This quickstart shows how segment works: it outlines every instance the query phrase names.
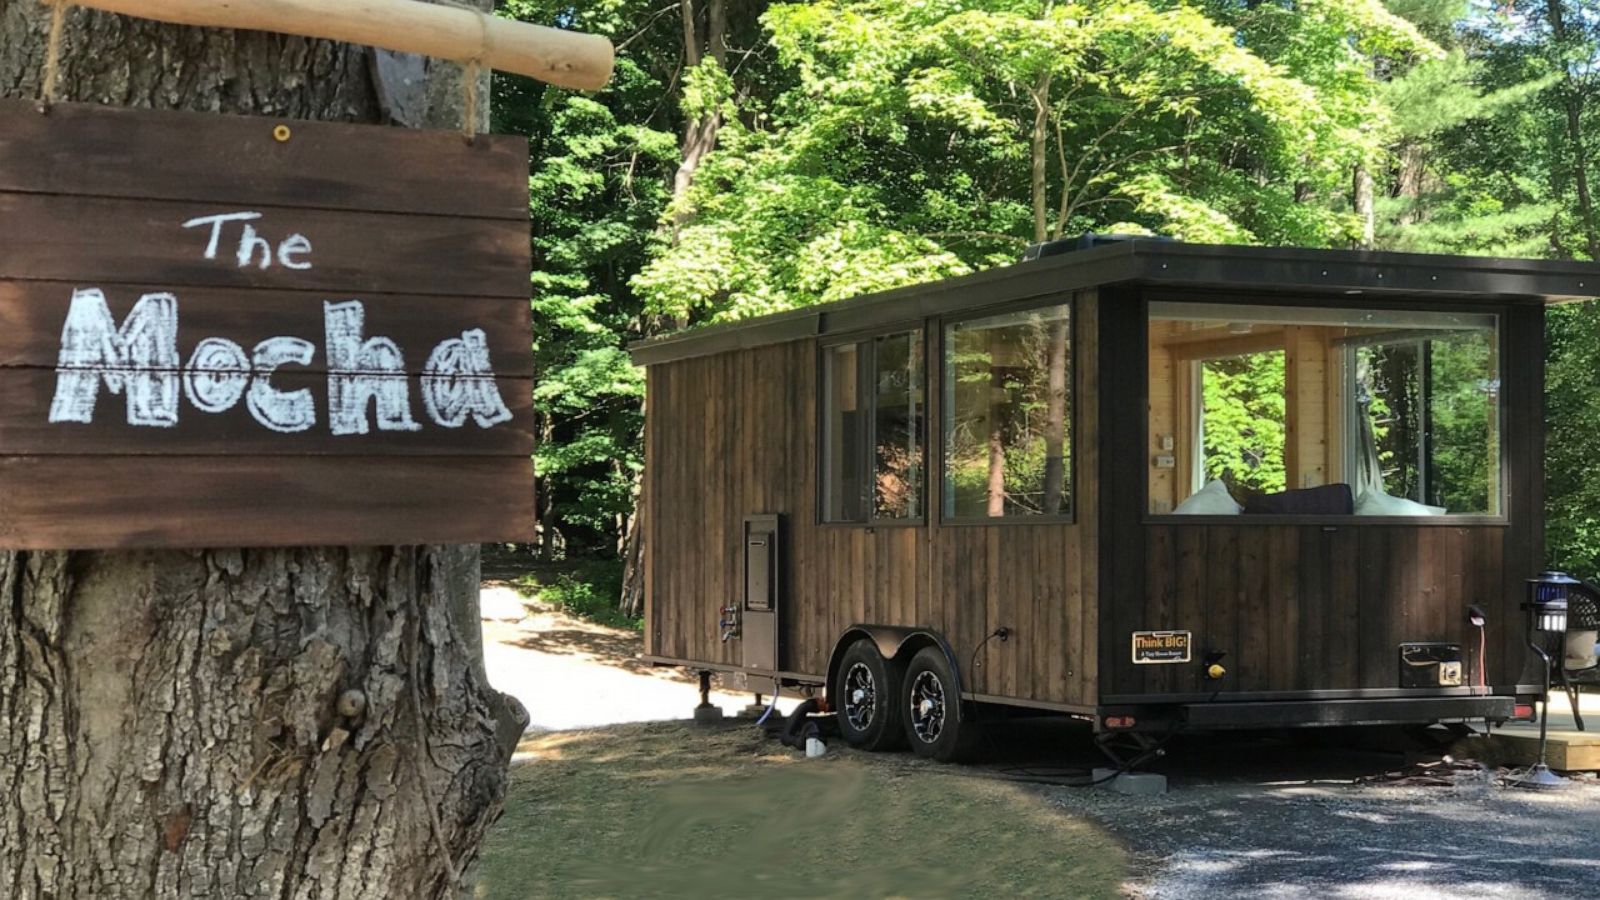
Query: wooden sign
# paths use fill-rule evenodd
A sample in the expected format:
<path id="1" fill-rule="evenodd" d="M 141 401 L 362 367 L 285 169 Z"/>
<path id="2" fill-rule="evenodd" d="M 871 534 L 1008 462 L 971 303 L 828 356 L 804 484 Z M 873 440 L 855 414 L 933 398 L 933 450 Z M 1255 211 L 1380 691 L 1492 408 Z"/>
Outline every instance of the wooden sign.
<path id="1" fill-rule="evenodd" d="M 41 114 L 29 103 L 0 101 L 0 549 L 398 544 L 530 540 L 534 528 L 526 141 L 482 136 L 470 144 L 454 133 L 65 105 Z"/>

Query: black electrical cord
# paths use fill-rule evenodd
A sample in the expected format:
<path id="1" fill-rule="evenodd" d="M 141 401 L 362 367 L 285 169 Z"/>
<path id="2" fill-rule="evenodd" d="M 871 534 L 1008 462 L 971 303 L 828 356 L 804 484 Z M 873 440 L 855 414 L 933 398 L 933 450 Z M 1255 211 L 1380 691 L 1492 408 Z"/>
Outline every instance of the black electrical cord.
<path id="1" fill-rule="evenodd" d="M 1160 753 L 1177 732 L 1173 730 L 1154 746 L 1134 757 L 1109 774 L 1096 779 L 1092 777 L 1092 770 L 1079 767 L 1063 767 L 1059 769 L 1043 769 L 1031 767 L 1012 767 L 995 770 L 968 770 L 962 774 L 998 780 L 1045 784 L 1066 787 L 1092 787 L 1108 782 L 1142 764 Z M 976 672 L 978 655 L 992 639 L 1009 640 L 1010 629 L 1002 625 L 989 633 L 975 646 L 969 658 L 968 672 Z M 990 729 L 984 727 L 980 714 L 981 704 L 973 701 L 973 724 L 982 736 L 988 750 L 993 754 L 996 750 Z"/>
<path id="2" fill-rule="evenodd" d="M 978 655 L 989 641 L 997 637 L 1004 641 L 1009 638 L 1009 629 L 1001 625 L 992 631 L 976 645 L 969 659 L 968 673 L 976 673 Z M 992 753 L 995 749 L 989 729 L 984 728 L 980 714 L 981 706 L 977 701 L 973 701 L 972 707 L 973 715 L 973 724 L 983 739 L 988 750 Z"/>
<path id="3" fill-rule="evenodd" d="M 995 629 L 979 642 L 974 649 L 969 660 L 969 672 L 976 671 L 978 655 L 991 639 L 998 637 L 1003 641 L 1008 640 L 1010 632 L 1004 625 Z"/>
<path id="4" fill-rule="evenodd" d="M 996 780 L 1036 783 L 1065 787 L 1093 787 L 1109 782 L 1162 754 L 1166 746 L 1173 738 L 1187 730 L 1181 726 L 1167 732 L 1157 743 L 1118 766 L 1109 774 L 1096 778 L 1092 778 L 1093 770 L 1080 767 L 1062 767 L 1058 769 L 1043 769 L 1032 767 L 1010 767 L 997 770 L 979 770 L 969 773 L 976 777 L 984 777 Z M 976 645 L 969 660 L 969 671 L 976 670 L 977 655 L 989 641 L 997 637 L 1006 640 L 1009 636 L 1009 630 L 1003 626 L 994 630 Z M 974 702 L 974 724 L 980 731 L 990 752 L 995 750 L 992 735 L 984 728 L 977 712 L 980 706 Z M 1204 703 L 1209 704 L 1217 699 L 1222 690 L 1220 683 Z"/>
<path id="5" fill-rule="evenodd" d="M 1131 771 L 1151 759 L 1160 755 L 1168 743 L 1183 730 L 1175 729 L 1166 734 L 1156 744 L 1118 766 L 1108 774 L 1097 778 L 1092 777 L 1093 770 L 1079 767 L 1064 767 L 1058 770 L 1040 769 L 1028 767 L 1012 767 L 998 770 L 998 775 L 1004 780 L 1021 781 L 1067 787 L 1094 787 L 1108 782 Z M 1073 778 L 1078 780 L 1067 781 L 1062 778 Z"/>

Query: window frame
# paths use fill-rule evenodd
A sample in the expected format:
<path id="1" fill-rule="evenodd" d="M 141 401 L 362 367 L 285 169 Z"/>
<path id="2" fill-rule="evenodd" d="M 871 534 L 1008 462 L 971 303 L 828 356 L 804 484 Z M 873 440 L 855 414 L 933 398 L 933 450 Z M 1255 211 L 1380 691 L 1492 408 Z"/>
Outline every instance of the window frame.
<path id="1" fill-rule="evenodd" d="M 1258 526 L 1315 525 L 1327 526 L 1362 525 L 1428 527 L 1509 527 L 1512 492 L 1507 424 L 1510 411 L 1508 383 L 1512 373 L 1510 332 L 1511 306 L 1503 302 L 1473 302 L 1470 298 L 1444 303 L 1432 302 L 1409 295 L 1319 295 L 1310 293 L 1283 295 L 1256 292 L 1147 290 L 1140 295 L 1138 352 L 1144 415 L 1138 417 L 1138 431 L 1147 466 L 1139 480 L 1140 525 L 1205 525 Z M 1222 303 L 1267 307 L 1274 306 L 1329 310 L 1365 310 L 1493 315 L 1495 319 L 1497 366 L 1501 376 L 1496 402 L 1499 513 L 1448 513 L 1436 516 L 1375 516 L 1286 514 L 1191 515 L 1151 512 L 1147 448 L 1151 445 L 1149 405 L 1149 331 L 1151 303 Z"/>
<path id="2" fill-rule="evenodd" d="M 929 333 L 927 320 L 910 320 L 860 331 L 824 336 L 817 341 L 816 355 L 817 367 L 814 388 L 816 398 L 815 460 L 816 500 L 815 525 L 826 528 L 841 527 L 866 529 L 923 527 L 928 523 L 932 483 L 930 473 L 934 454 L 929 442 L 933 421 L 930 403 Z M 901 518 L 877 517 L 873 493 L 876 469 L 875 453 L 877 432 L 878 391 L 866 388 L 877 383 L 876 339 L 920 331 L 922 336 L 923 366 L 921 385 L 924 399 L 921 430 L 923 463 L 920 487 L 921 507 L 918 515 Z M 828 463 L 826 441 L 828 430 L 827 360 L 831 349 L 852 344 L 865 346 L 864 378 L 859 381 L 857 399 L 867 424 L 866 438 L 860 448 L 861 460 L 868 475 L 863 481 L 861 500 L 867 515 L 859 519 L 829 519 L 828 514 Z"/>
<path id="3" fill-rule="evenodd" d="M 937 373 L 937 417 L 930 417 L 934 433 L 929 444 L 936 458 L 929 468 L 929 477 L 935 484 L 936 520 L 941 527 L 1057 525 L 1077 524 L 1079 490 L 1077 478 L 1080 445 L 1081 403 L 1078 382 L 1081 341 L 1078 290 L 1063 294 L 1006 302 L 949 313 L 934 318 L 929 331 L 933 338 L 936 365 L 929 368 Z M 1069 348 L 1066 385 L 1068 412 L 1066 419 L 1070 433 L 1066 442 L 1068 456 L 1062 482 L 1067 486 L 1066 510 L 1050 515 L 957 516 L 944 513 L 947 488 L 945 473 L 947 418 L 945 372 L 945 335 L 948 324 L 977 320 L 1005 314 L 1059 306 L 1067 307 Z"/>

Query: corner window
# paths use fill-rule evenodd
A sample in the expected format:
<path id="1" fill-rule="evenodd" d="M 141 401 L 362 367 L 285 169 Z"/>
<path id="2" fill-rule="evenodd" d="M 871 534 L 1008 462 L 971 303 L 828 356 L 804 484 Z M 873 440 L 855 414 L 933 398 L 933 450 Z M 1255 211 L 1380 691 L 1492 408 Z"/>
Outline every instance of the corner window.
<path id="1" fill-rule="evenodd" d="M 923 516 L 924 471 L 925 379 L 923 331 L 916 329 L 828 347 L 823 349 L 823 515 L 826 522 L 854 522 L 916 520 Z"/>
<path id="2" fill-rule="evenodd" d="M 944 450 L 943 469 L 943 515 L 952 519 L 988 519 L 1006 517 L 1058 516 L 1071 514 L 1071 312 L 1068 304 L 1063 304 L 946 323 L 943 335 Z"/>
<path id="3" fill-rule="evenodd" d="M 1248 514 L 1257 512 L 1399 516 L 1501 514 L 1498 320 L 1491 314 L 1380 309 L 1332 309 L 1157 301 L 1149 306 L 1149 512 L 1154 513 Z"/>

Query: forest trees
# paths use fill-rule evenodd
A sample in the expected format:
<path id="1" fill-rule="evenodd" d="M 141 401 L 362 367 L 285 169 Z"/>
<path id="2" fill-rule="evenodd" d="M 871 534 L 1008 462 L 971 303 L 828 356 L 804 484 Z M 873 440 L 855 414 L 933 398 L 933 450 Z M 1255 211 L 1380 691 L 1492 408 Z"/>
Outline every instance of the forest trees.
<path id="1" fill-rule="evenodd" d="M 521 107 L 543 124 L 533 198 L 540 271 L 542 393 L 549 433 L 541 451 L 542 515 L 576 545 L 616 546 L 637 461 L 640 385 L 620 352 L 625 341 L 664 327 L 751 316 L 1014 262 L 1029 242 L 1087 232 L 1155 232 L 1188 240 L 1592 259 L 1600 114 L 1600 9 L 1576 0 L 974 0 L 663 3 L 611 0 L 577 12 L 579 25 L 617 38 L 624 72 L 616 87 L 587 100 L 553 90 L 531 93 Z M 1584 486 L 1587 434 L 1600 425 L 1591 358 L 1600 334 L 1586 309 L 1556 311 L 1552 327 L 1550 514 L 1553 560 L 1600 575 L 1600 498 Z M 1238 383 L 1271 385 L 1265 370 Z"/>
<path id="2" fill-rule="evenodd" d="M 580 7 L 540 0 L 506 0 L 499 13 L 535 22 L 561 21 L 571 27 L 610 37 L 619 49 L 615 77 L 603 92 L 580 94 L 548 88 L 527 78 L 496 76 L 495 129 L 531 136 L 530 196 L 534 268 L 532 294 L 537 383 L 540 555 L 548 561 L 570 555 L 617 553 L 630 523 L 641 460 L 643 381 L 625 353 L 629 341 L 687 321 L 669 320 L 647 310 L 629 281 L 660 246 L 672 246 L 684 214 L 674 200 L 688 190 L 701 159 L 716 146 L 718 128 L 730 105 L 760 82 L 760 58 L 751 50 L 761 36 L 758 18 L 765 5 L 737 0 L 657 5 L 640 0 L 612 0 Z"/>
<path id="3" fill-rule="evenodd" d="M 730 123 L 727 149 L 705 160 L 691 198 L 696 216 L 678 245 L 656 255 L 633 282 L 655 311 L 716 319 L 757 314 L 1014 261 L 1028 242 L 1092 230 L 1154 231 L 1194 241 L 1328 245 L 1349 237 L 1351 218 L 1331 205 L 1302 202 L 1309 194 L 1338 194 L 1352 164 L 1379 152 L 1379 136 L 1363 129 L 1377 108 L 1375 86 L 1353 90 L 1332 74 L 1320 86 L 1259 55 L 1197 6 L 1136 0 L 975 4 L 938 0 L 924 3 L 815 3 L 774 6 L 765 17 L 778 63 L 796 79 L 747 125 Z M 1387 41 L 1429 47 L 1403 20 L 1374 11 L 1368 24 Z M 1349 30 L 1343 24 L 1323 37 L 1338 52 Z"/>

